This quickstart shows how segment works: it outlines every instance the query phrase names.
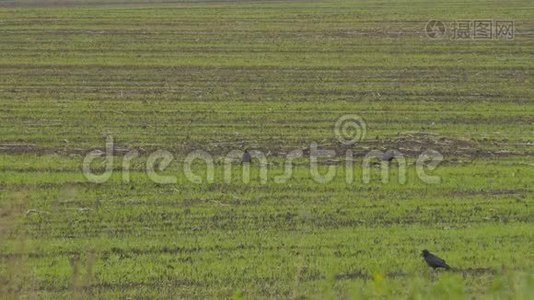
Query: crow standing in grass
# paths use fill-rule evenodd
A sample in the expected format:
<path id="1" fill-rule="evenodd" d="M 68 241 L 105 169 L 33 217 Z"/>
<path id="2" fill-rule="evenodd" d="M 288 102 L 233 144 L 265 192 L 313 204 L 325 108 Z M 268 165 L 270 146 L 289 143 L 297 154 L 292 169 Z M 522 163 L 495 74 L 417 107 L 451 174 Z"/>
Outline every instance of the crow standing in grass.
<path id="1" fill-rule="evenodd" d="M 390 150 L 388 151 L 387 151 L 383 154 L 382 159 L 383 161 L 387 161 L 390 162 L 394 159 L 396 158 L 395 155 L 395 151 Z"/>
<path id="2" fill-rule="evenodd" d="M 434 269 L 441 268 L 445 268 L 443 269 L 449 270 L 451 269 L 449 265 L 446 264 L 445 260 L 442 259 L 437 256 L 432 254 L 427 250 L 426 249 L 422 251 L 422 255 L 425 261 L 428 265 Z"/>
<path id="3" fill-rule="evenodd" d="M 248 149 L 245 149 L 245 150 L 242 155 L 241 159 L 241 163 L 243 164 L 246 163 L 250 163 L 251 161 L 251 155 L 248 151 Z"/>

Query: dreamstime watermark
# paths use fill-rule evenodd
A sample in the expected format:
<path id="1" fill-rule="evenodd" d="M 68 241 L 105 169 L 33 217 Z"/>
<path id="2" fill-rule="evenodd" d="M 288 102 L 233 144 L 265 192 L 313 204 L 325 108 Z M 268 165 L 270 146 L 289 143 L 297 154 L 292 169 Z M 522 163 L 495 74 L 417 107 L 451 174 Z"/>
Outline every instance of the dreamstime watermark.
<path id="1" fill-rule="evenodd" d="M 346 145 L 352 145 L 364 139 L 366 134 L 367 126 L 364 120 L 360 116 L 350 114 L 352 115 L 345 115 L 339 118 L 336 122 L 334 128 L 334 133 L 337 139 L 341 144 Z"/>
<path id="2" fill-rule="evenodd" d="M 286 183 L 293 178 L 295 164 L 295 160 L 308 158 L 308 163 L 309 174 L 314 181 L 322 184 L 331 182 L 338 173 L 338 168 L 344 168 L 345 183 L 352 185 L 355 181 L 355 168 L 356 158 L 352 149 L 346 150 L 342 155 L 338 156 L 336 150 L 320 149 L 317 143 L 312 142 L 307 151 L 299 150 L 294 150 L 287 153 L 284 160 L 284 174 L 273 176 L 272 181 L 281 184 Z M 361 182 L 367 184 L 371 182 L 373 170 L 380 169 L 379 175 L 381 183 L 389 183 L 391 166 L 396 165 L 398 182 L 403 185 L 407 180 L 408 163 L 404 155 L 398 150 L 381 151 L 372 149 L 361 158 Z M 246 151 L 238 150 L 231 150 L 223 158 L 223 181 L 228 184 L 232 182 L 235 165 L 241 166 L 241 181 L 246 184 L 250 182 L 251 164 L 259 167 L 259 183 L 264 184 L 269 183 L 269 171 L 267 167 L 271 164 L 264 152 L 257 150 Z M 82 170 L 85 177 L 89 182 L 98 183 L 105 183 L 110 179 L 114 171 L 115 163 L 119 158 L 114 155 L 114 141 L 112 136 L 107 136 L 105 151 L 99 150 L 93 150 L 86 155 L 82 164 Z M 209 152 L 202 150 L 196 150 L 187 154 L 182 162 L 185 178 L 190 182 L 196 184 L 215 182 L 216 159 Z M 360 142 L 365 138 L 367 126 L 362 117 L 355 115 L 345 115 L 337 119 L 334 128 L 335 137 L 343 146 L 348 147 Z M 160 184 L 177 184 L 177 176 L 164 173 L 176 157 L 170 152 L 165 150 L 157 150 L 147 156 L 144 171 L 152 182 Z M 423 182 L 429 184 L 437 184 L 442 180 L 439 176 L 428 174 L 442 162 L 443 156 L 435 150 L 428 150 L 419 154 L 414 163 L 417 177 Z M 129 184 L 132 160 L 140 156 L 138 150 L 132 150 L 123 155 L 121 162 L 122 181 Z M 192 168 L 194 164 L 200 162 L 205 166 L 205 177 L 194 172 L 200 168 Z M 100 163 L 99 174 L 94 173 L 91 166 L 95 164 L 96 159 Z M 334 159 L 342 157 L 344 161 Z"/>
<path id="3" fill-rule="evenodd" d="M 434 40 L 448 38 L 455 40 L 477 40 L 481 41 L 486 40 L 513 40 L 515 37 L 515 25 L 514 21 L 508 20 L 494 20 L 488 19 L 472 20 L 466 19 L 464 20 L 447 21 L 433 20 L 429 20 L 425 26 L 425 33 L 427 37 Z"/>

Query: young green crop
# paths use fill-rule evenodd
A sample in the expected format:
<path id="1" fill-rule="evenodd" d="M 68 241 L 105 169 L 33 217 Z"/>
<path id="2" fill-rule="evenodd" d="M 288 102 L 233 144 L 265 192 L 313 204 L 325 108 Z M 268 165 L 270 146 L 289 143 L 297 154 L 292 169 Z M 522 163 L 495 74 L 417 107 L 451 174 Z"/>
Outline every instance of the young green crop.
<path id="1" fill-rule="evenodd" d="M 226 3 L 206 1 L 197 3 L 119 2 L 112 4 L 74 1 L 69 5 L 52 2 L 0 4 L 0 298 L 391 298 L 495 298 L 528 299 L 533 292 L 534 202 L 532 140 L 534 107 L 532 33 L 534 29 L 532 4 L 526 0 L 502 3 L 473 0 L 455 4 L 407 0 L 378 3 L 369 1 Z M 465 41 L 428 38 L 423 30 L 430 19 L 452 23 L 457 20 L 514 20 L 516 31 L 514 40 Z M 396 161 L 387 184 L 381 182 L 379 165 L 371 164 L 371 182 L 364 183 L 363 157 L 369 151 L 395 149 L 407 156 L 406 184 L 400 184 Z M 243 183 L 237 161 L 231 182 L 224 181 L 224 158 L 231 150 L 261 150 L 269 160 L 267 183 L 260 182 L 258 161 L 252 160 L 250 183 Z M 105 150 L 107 137 L 113 137 L 115 151 L 112 177 L 101 185 L 89 182 L 82 172 L 84 157 L 94 149 Z M 206 150 L 214 160 L 214 182 L 192 183 L 185 174 L 184 161 L 192 150 Z M 365 138 L 353 145 L 343 145 L 333 132 L 336 121 L 345 114 L 357 114 L 367 125 Z M 157 150 L 167 150 L 175 158 L 159 175 L 176 176 L 175 184 L 157 184 L 146 173 L 147 158 Z M 319 164 L 321 173 L 334 166 L 337 175 L 328 183 L 319 183 L 311 176 L 309 151 L 313 142 L 337 155 Z M 442 178 L 439 184 L 425 184 L 416 173 L 416 159 L 427 149 L 443 153 L 443 161 L 431 174 Z M 419 252 L 426 248 L 446 259 L 453 272 L 432 271 L 426 266 Z M 275 177 L 283 174 L 287 152 L 303 149 L 304 157 L 296 160 L 291 179 L 277 184 Z M 122 160 L 129 150 L 138 150 L 140 155 L 131 160 L 129 182 L 124 182 Z M 354 150 L 353 183 L 346 184 L 345 151 Z M 206 166 L 196 161 L 192 166 L 192 173 L 205 177 Z M 97 159 L 90 166 L 95 173 L 105 172 L 105 161 Z"/>

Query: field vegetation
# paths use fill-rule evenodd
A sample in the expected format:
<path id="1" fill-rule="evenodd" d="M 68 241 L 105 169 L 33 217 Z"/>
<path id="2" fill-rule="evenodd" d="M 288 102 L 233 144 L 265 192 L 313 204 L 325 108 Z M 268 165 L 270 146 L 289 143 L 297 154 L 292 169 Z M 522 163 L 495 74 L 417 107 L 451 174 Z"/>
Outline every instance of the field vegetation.
<path id="1" fill-rule="evenodd" d="M 490 298 L 531 299 L 534 292 L 534 152 L 534 4 L 529 0 L 447 2 L 404 0 L 396 1 L 177 1 L 68 1 L 0 1 L 0 298 L 135 298 L 158 297 L 191 298 L 447 298 Z M 454 40 L 449 26 L 445 38 L 433 39 L 424 34 L 426 23 L 433 18 L 451 24 L 457 20 L 514 20 L 515 39 Z M 112 178 L 101 184 L 89 182 L 81 170 L 85 155 L 95 149 L 105 151 L 106 137 L 114 138 L 114 161 Z M 259 181 L 260 163 L 253 159 L 249 184 L 242 181 L 239 162 L 233 164 L 236 177 L 224 182 L 224 159 L 231 150 L 261 150 L 268 159 L 268 181 Z M 389 183 L 381 182 L 379 164 L 371 165 L 371 183 L 363 182 L 364 156 L 369 150 L 398 150 L 406 157 L 406 184 L 397 181 L 402 172 L 392 161 Z M 336 120 L 347 113 L 360 116 L 366 122 L 366 135 L 355 145 L 343 145 L 333 132 Z M 152 181 L 145 170 L 149 155 L 158 149 L 170 152 L 174 160 L 160 173 L 177 177 L 175 183 L 163 184 Z M 184 159 L 192 150 L 205 150 L 214 159 L 214 182 L 205 181 L 206 165 L 198 161 L 191 166 L 194 173 L 203 176 L 203 183 L 191 183 L 184 171 Z M 441 152 L 444 161 L 428 173 L 441 178 L 439 184 L 426 184 L 416 174 L 416 160 L 426 149 Z M 319 160 L 321 173 L 336 167 L 336 177 L 320 184 L 310 174 L 310 146 L 314 142 L 321 149 L 335 150 L 335 157 Z M 426 248 L 446 259 L 452 271 L 429 270 L 419 253 Z M 301 149 L 304 157 L 295 160 L 293 176 L 282 184 L 273 178 L 284 173 L 286 154 Z M 133 149 L 140 155 L 132 159 L 129 181 L 123 178 L 122 158 Z M 346 183 L 345 151 L 353 151 L 353 183 Z M 96 173 L 105 171 L 105 162 L 97 159 L 91 166 Z"/>

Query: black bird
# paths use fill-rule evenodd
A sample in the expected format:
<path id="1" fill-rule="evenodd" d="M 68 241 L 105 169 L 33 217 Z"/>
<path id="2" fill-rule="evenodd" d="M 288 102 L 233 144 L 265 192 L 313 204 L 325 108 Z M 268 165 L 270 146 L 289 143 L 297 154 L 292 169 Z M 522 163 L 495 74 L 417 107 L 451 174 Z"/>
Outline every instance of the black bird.
<path id="1" fill-rule="evenodd" d="M 241 157 L 241 163 L 250 163 L 251 161 L 251 155 L 246 148 Z"/>
<path id="2" fill-rule="evenodd" d="M 434 269 L 441 268 L 448 270 L 452 268 L 450 266 L 446 264 L 445 260 L 442 259 L 435 255 L 434 255 L 427 250 L 426 249 L 422 251 L 422 255 L 425 261 L 428 265 Z"/>
<path id="3" fill-rule="evenodd" d="M 395 157 L 395 152 L 391 150 L 390 151 L 387 151 L 383 154 L 382 159 L 382 160 L 390 162 L 397 157 Z"/>

